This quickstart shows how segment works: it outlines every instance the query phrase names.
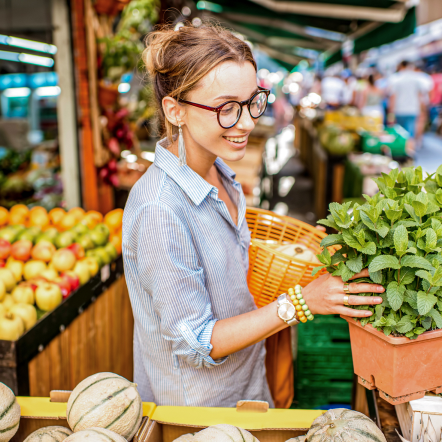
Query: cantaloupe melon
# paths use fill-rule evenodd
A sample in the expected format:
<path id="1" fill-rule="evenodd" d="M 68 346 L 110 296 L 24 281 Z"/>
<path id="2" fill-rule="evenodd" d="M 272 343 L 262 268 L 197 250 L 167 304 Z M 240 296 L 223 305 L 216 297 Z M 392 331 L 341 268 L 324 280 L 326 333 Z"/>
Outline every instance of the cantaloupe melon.
<path id="1" fill-rule="evenodd" d="M 69 399 L 67 406 L 67 419 L 70 427 L 75 432 L 94 427 L 104 428 L 113 431 L 129 440 L 135 435 L 141 423 L 142 417 L 142 401 L 135 385 L 117 374 L 104 372 L 93 375 L 85 379 L 76 386 Z"/>
<path id="2" fill-rule="evenodd" d="M 197 433 L 189 433 L 181 436 L 174 440 L 173 442 L 194 442 L 194 435 Z"/>
<path id="3" fill-rule="evenodd" d="M 211 426 L 195 434 L 193 441 L 196 442 L 259 442 L 252 434 L 245 430 L 231 425 L 223 424 L 218 424 L 220 425 Z"/>
<path id="4" fill-rule="evenodd" d="M 0 382 L 0 442 L 8 442 L 16 433 L 19 427 L 21 410 L 19 405 L 16 400 L 15 396 L 11 389 L 4 384 Z"/>
<path id="5" fill-rule="evenodd" d="M 64 442 L 127 442 L 125 438 L 114 432 L 103 428 L 95 427 L 80 431 L 74 433 L 64 440 Z"/>
<path id="6" fill-rule="evenodd" d="M 23 442 L 61 442 L 63 441 L 72 434 L 71 430 L 65 427 L 61 426 L 47 426 L 49 427 L 44 427 L 37 430 L 30 434 Z"/>
<path id="7" fill-rule="evenodd" d="M 333 409 L 316 418 L 307 434 L 306 442 L 340 442 L 344 441 L 361 442 L 387 442 L 382 432 L 374 422 L 362 413 L 356 411 L 345 409 Z"/>
<path id="8" fill-rule="evenodd" d="M 299 437 L 292 438 L 286 441 L 287 442 L 305 442 L 306 440 L 306 436 L 297 436 Z"/>

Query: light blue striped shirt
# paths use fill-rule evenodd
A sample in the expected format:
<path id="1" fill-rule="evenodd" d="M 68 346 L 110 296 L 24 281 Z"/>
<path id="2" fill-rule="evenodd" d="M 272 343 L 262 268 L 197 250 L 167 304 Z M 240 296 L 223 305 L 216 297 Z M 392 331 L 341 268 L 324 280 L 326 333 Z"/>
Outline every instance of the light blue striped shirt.
<path id="1" fill-rule="evenodd" d="M 235 173 L 219 158 L 215 162 L 227 192 L 238 208 L 238 225 L 235 225 L 224 202 L 218 198 L 218 190 L 187 166 L 180 167 L 176 156 L 166 148 L 166 140 L 157 143 L 154 163 L 132 189 L 124 212 L 123 229 L 123 253 L 126 277 L 135 320 L 134 343 L 134 378 L 144 401 L 152 401 L 159 405 L 214 406 L 233 407 L 238 400 L 267 400 L 273 405 L 266 378 L 264 341 L 218 360 L 210 358 L 212 331 L 216 321 L 254 310 L 256 307 L 247 286 L 248 254 L 250 235 L 245 217 L 245 199 L 240 184 L 234 180 Z"/>

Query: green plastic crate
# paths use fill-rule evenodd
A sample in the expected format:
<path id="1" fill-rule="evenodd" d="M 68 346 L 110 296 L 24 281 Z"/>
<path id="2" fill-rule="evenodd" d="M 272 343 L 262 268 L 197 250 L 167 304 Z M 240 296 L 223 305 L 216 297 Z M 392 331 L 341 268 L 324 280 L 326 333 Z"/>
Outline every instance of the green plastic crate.
<path id="1" fill-rule="evenodd" d="M 295 390 L 295 399 L 293 408 L 307 408 L 305 409 L 317 408 L 323 406 L 337 404 L 351 404 L 352 398 L 352 393 L 353 381 L 335 381 L 313 380 L 303 380 L 297 387 Z"/>
<path id="2" fill-rule="evenodd" d="M 389 149 L 393 157 L 401 157 L 406 156 L 406 145 L 409 138 L 408 132 L 399 125 L 397 125 L 390 127 L 386 127 L 384 133 L 380 135 L 369 132 L 361 132 L 361 143 L 362 151 L 374 154 L 383 154 L 385 149 Z"/>

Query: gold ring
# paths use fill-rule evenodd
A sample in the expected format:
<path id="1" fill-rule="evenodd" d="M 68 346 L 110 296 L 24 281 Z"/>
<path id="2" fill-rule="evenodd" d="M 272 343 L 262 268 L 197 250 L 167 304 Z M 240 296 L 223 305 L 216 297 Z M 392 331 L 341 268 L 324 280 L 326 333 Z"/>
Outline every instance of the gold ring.
<path id="1" fill-rule="evenodd" d="M 344 298 L 344 305 L 347 306 L 349 305 L 349 296 L 345 295 Z"/>
<path id="2" fill-rule="evenodd" d="M 343 288 L 344 293 L 349 294 L 350 294 L 349 287 L 349 283 L 344 283 Z"/>

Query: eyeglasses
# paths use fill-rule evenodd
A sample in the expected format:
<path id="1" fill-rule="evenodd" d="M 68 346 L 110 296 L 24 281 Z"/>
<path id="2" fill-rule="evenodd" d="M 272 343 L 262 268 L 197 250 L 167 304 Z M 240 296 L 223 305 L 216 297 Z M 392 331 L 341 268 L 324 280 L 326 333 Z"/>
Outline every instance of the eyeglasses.
<path id="1" fill-rule="evenodd" d="M 212 107 L 180 99 L 177 101 L 190 105 L 217 113 L 218 124 L 224 129 L 228 129 L 236 125 L 241 118 L 243 106 L 247 105 L 250 115 L 254 119 L 256 119 L 263 115 L 266 109 L 270 91 L 259 87 L 257 92 L 249 99 L 241 102 L 235 101 L 228 101 L 216 107 Z"/>

